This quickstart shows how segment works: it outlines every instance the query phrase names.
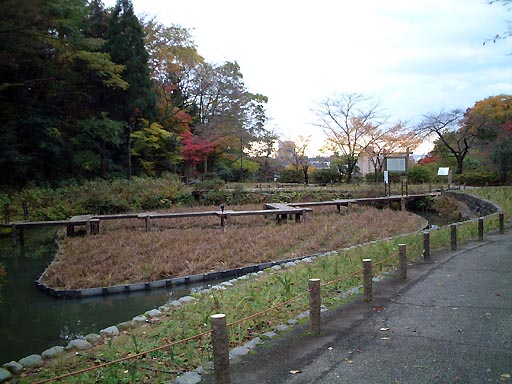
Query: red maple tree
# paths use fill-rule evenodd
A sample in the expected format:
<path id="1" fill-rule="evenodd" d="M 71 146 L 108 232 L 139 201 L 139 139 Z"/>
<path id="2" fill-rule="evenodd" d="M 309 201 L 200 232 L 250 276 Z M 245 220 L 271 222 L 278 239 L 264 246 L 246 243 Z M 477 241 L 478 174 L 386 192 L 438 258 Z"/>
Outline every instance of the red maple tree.
<path id="1" fill-rule="evenodd" d="M 213 145 L 210 141 L 201 138 L 187 130 L 181 135 L 182 141 L 182 156 L 184 160 L 190 162 L 194 167 L 201 162 L 205 160 L 208 156 L 214 149 Z"/>

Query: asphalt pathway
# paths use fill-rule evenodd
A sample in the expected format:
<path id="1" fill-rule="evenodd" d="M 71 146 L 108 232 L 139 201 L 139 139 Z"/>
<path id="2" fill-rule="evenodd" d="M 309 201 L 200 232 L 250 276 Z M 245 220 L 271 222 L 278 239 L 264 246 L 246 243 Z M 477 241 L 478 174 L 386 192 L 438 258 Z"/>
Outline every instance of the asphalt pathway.
<path id="1" fill-rule="evenodd" d="M 322 334 L 318 336 L 309 335 L 307 325 L 300 326 L 256 348 L 254 352 L 231 363 L 231 383 L 242 384 L 355 383 L 512 383 L 512 232 L 509 228 L 505 234 L 487 234 L 483 242 L 470 241 L 459 245 L 459 250 L 434 253 L 428 262 L 420 261 L 410 266 L 407 281 L 400 281 L 395 277 L 388 278 L 374 285 L 374 301 L 367 304 L 359 297 L 348 304 L 322 314 Z M 213 382 L 212 378 L 204 377 L 202 382 Z"/>

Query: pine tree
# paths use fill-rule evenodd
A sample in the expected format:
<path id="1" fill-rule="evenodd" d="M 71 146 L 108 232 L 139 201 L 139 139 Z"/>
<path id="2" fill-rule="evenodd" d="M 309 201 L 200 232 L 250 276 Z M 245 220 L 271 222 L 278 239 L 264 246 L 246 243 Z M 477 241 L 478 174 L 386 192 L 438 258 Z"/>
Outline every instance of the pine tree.
<path id="1" fill-rule="evenodd" d="M 107 36 L 106 50 L 110 55 L 113 62 L 124 66 L 123 78 L 130 86 L 125 90 L 116 90 L 112 92 L 112 104 L 110 113 L 112 117 L 125 123 L 125 133 L 127 160 L 127 175 L 130 179 L 132 174 L 131 155 L 131 133 L 139 129 L 143 119 L 152 120 L 155 115 L 156 98 L 150 77 L 150 72 L 148 62 L 149 56 L 144 44 L 144 33 L 140 22 L 134 13 L 132 4 L 130 0 L 118 0 L 111 14 Z"/>

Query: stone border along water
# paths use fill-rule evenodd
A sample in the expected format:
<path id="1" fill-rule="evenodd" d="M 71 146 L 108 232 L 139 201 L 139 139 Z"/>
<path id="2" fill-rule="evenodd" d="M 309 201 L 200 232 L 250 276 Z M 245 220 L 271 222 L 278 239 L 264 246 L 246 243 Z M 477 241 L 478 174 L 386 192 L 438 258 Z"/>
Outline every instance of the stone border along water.
<path id="1" fill-rule="evenodd" d="M 196 300 L 193 296 L 185 296 L 179 299 L 169 302 L 156 309 L 149 310 L 142 314 L 134 317 L 130 320 L 100 330 L 98 334 L 91 333 L 80 339 L 71 340 L 66 347 L 55 346 L 43 351 L 41 355 L 33 354 L 19 360 L 6 363 L 0 368 L 0 384 L 11 379 L 13 374 L 18 375 L 26 369 L 33 369 L 43 366 L 45 360 L 54 359 L 67 352 L 81 353 L 79 351 L 90 349 L 95 345 L 103 343 L 105 339 L 111 338 L 119 335 L 121 331 L 133 328 L 146 323 L 151 323 L 153 319 L 160 317 L 171 309 Z M 248 353 L 266 339 L 272 339 L 280 333 L 287 331 L 289 327 L 296 324 L 302 319 L 309 317 L 309 311 L 306 311 L 287 321 L 288 324 L 281 324 L 276 326 L 273 331 L 267 332 L 247 342 L 243 345 L 233 348 L 229 354 L 229 359 L 233 360 Z M 269 263 L 259 265 L 267 265 L 268 272 L 273 273 L 283 268 L 289 268 L 301 263 L 310 263 L 316 258 L 328 256 L 343 251 L 347 251 L 384 241 L 404 237 L 423 230 L 411 232 L 411 233 L 398 235 L 351 246 L 337 250 L 317 254 L 287 261 L 282 261 L 280 265 Z M 196 384 L 201 382 L 201 374 L 213 370 L 213 362 L 209 362 L 205 367 L 198 367 L 194 371 L 185 373 L 177 377 L 175 384 Z M 265 273 L 263 269 L 236 278 L 205 289 L 198 289 L 193 292 L 200 294 L 207 294 L 215 290 L 222 290 L 233 286 L 238 281 L 248 279 Z M 486 217 L 503 211 L 499 206 L 487 200 L 476 197 L 474 203 L 478 200 L 483 201 L 489 210 Z M 339 299 L 346 298 L 362 290 L 362 284 L 341 293 Z M 392 272 L 384 272 L 383 275 L 374 277 L 373 281 L 379 281 Z M 328 310 L 323 304 L 320 311 L 324 312 Z M 464 195 L 468 194 L 458 192 L 457 194 Z M 472 219 L 465 222 L 477 221 Z"/>

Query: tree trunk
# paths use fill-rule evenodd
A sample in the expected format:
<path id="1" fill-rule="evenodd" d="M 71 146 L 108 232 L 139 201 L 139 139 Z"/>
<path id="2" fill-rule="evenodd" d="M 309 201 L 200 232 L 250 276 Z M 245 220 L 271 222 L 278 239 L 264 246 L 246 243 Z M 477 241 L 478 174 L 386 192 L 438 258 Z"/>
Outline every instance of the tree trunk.
<path id="1" fill-rule="evenodd" d="M 130 133 L 131 131 L 129 128 L 128 132 L 127 145 L 127 176 L 128 180 L 131 180 L 132 178 L 132 167 L 131 148 L 131 137 Z"/>
<path id="2" fill-rule="evenodd" d="M 100 168 L 101 175 L 104 179 L 106 175 L 106 141 L 104 140 L 102 140 L 101 155 L 101 170 Z"/>
<path id="3" fill-rule="evenodd" d="M 457 163 L 456 175 L 457 174 L 462 174 L 463 170 L 463 163 L 464 157 L 458 156 L 456 157 Z"/>

